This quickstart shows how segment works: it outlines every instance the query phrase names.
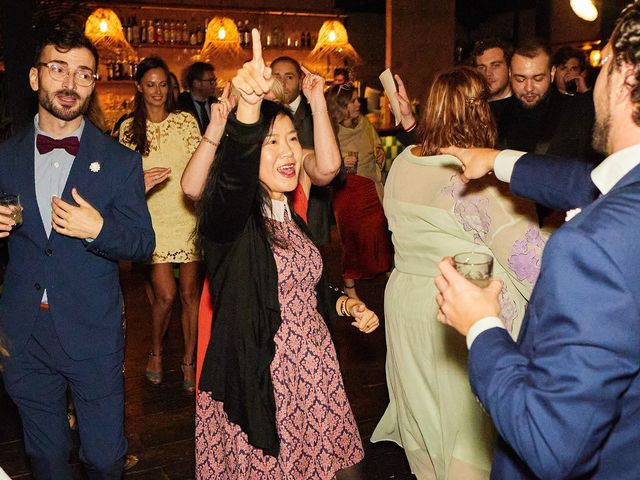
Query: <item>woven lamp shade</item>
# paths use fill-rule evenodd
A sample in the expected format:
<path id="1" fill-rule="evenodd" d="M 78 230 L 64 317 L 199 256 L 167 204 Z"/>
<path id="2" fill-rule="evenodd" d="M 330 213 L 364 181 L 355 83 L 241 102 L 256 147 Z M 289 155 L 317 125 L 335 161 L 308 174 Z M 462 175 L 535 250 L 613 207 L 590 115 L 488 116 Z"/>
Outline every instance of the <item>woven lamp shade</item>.
<path id="1" fill-rule="evenodd" d="M 227 17 L 221 17 L 217 16 L 212 19 L 208 25 L 205 41 L 199 55 L 200 59 L 205 60 L 211 60 L 214 55 L 226 55 L 239 56 L 241 49 L 239 41 L 239 34 L 234 21 Z"/>
<path id="2" fill-rule="evenodd" d="M 137 57 L 136 53 L 124 37 L 122 25 L 116 13 L 110 9 L 99 8 L 92 13 L 87 20 L 85 26 L 85 34 L 94 44 L 98 50 L 102 53 L 114 54 L 118 55 L 122 53 L 128 57 Z"/>
<path id="3" fill-rule="evenodd" d="M 361 64 L 361 58 L 349 42 L 347 32 L 343 24 L 338 20 L 326 20 L 323 24 L 319 31 L 317 43 L 309 57 L 312 61 L 319 61 L 324 58 L 331 56 L 344 58 L 350 60 L 355 64 Z"/>

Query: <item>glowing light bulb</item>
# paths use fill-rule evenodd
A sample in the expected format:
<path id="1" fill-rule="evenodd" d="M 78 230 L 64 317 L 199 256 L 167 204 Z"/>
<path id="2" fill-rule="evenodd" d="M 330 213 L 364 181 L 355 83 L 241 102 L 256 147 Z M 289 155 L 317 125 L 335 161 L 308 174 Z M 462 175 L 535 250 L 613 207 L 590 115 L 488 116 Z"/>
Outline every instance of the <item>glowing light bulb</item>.
<path id="1" fill-rule="evenodd" d="M 570 5 L 575 14 L 580 18 L 586 21 L 590 22 L 595 21 L 598 16 L 598 11 L 592 0 L 570 0 Z"/>
<path id="2" fill-rule="evenodd" d="M 102 33 L 106 33 L 108 30 L 108 24 L 105 18 L 100 21 L 99 28 Z"/>
<path id="3" fill-rule="evenodd" d="M 224 27 L 222 25 L 218 31 L 218 32 L 217 36 L 219 40 L 224 40 L 226 37 L 226 31 Z"/>
<path id="4" fill-rule="evenodd" d="M 335 42 L 337 37 L 336 33 L 334 30 L 330 30 L 328 38 L 329 42 Z"/>
<path id="5" fill-rule="evenodd" d="M 589 57 L 589 61 L 592 67 L 597 67 L 600 65 L 601 59 L 601 51 L 599 50 L 592 50 L 590 53 Z"/>

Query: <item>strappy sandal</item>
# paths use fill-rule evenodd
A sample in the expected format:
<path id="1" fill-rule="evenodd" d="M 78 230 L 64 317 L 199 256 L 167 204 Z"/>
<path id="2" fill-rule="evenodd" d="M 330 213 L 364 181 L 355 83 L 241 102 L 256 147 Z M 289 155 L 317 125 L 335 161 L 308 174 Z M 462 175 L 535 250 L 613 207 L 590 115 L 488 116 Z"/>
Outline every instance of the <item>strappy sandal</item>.
<path id="1" fill-rule="evenodd" d="M 145 376 L 148 381 L 153 384 L 157 385 L 161 383 L 163 378 L 163 374 L 162 369 L 159 371 L 153 371 L 149 370 L 148 365 L 145 372 Z M 152 350 L 149 354 L 149 359 L 154 358 L 159 358 L 161 361 L 162 353 L 154 353 Z"/>
<path id="2" fill-rule="evenodd" d="M 184 376 L 186 376 L 187 370 L 191 368 L 193 375 L 191 380 L 183 379 L 183 388 L 187 393 L 191 394 L 195 392 L 195 366 L 193 362 L 189 363 L 190 364 L 184 363 L 181 364 L 181 369 Z"/>

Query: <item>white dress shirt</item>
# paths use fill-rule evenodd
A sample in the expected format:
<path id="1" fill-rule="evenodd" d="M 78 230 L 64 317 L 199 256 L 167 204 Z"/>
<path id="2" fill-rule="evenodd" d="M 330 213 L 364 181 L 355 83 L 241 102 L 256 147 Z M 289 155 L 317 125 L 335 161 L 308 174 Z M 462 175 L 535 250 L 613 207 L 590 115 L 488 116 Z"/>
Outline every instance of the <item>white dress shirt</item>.
<path id="1" fill-rule="evenodd" d="M 602 195 L 606 194 L 628 173 L 640 163 L 640 143 L 611 154 L 591 172 L 591 179 Z M 510 150 L 504 150 L 497 155 L 494 165 L 494 172 L 499 181 L 510 182 L 514 166 L 518 160 L 525 152 Z M 483 318 L 473 324 L 468 333 L 466 339 L 468 349 L 470 349 L 475 339 L 482 333 L 491 328 L 505 328 L 499 318 L 491 316 Z"/>

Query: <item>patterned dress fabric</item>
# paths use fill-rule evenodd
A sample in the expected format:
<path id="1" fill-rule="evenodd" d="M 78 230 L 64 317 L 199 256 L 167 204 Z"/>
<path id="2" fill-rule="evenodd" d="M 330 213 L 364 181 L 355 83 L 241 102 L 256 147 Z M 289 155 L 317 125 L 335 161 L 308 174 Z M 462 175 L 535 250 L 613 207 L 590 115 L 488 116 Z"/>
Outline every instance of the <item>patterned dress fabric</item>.
<path id="1" fill-rule="evenodd" d="M 276 406 L 276 421 L 280 442 L 280 453 L 278 457 L 267 456 L 249 444 L 246 436 L 237 425 L 230 423 L 223 409 L 223 404 L 214 400 L 208 392 L 198 392 L 196 412 L 196 475 L 198 479 L 312 480 L 333 479 L 337 470 L 359 463 L 364 454 L 356 423 L 347 399 L 334 347 L 325 322 L 317 310 L 315 288 L 322 271 L 322 258 L 313 244 L 287 215 L 283 221 L 269 219 L 277 238 L 281 239 L 283 247 L 274 245 L 273 249 L 278 273 L 282 323 L 275 337 L 276 351 L 271 367 Z"/>
<path id="2" fill-rule="evenodd" d="M 194 233 L 196 219 L 193 202 L 183 194 L 180 184 L 181 175 L 201 139 L 197 122 L 193 116 L 185 111 L 168 114 L 166 119 L 158 123 L 147 121 L 147 136 L 150 143 L 149 155 L 143 157 L 143 166 L 145 170 L 154 167 L 171 167 L 171 173 L 166 181 L 156 186 L 147 193 L 147 201 L 156 237 L 156 248 L 149 263 L 185 263 L 199 260 L 194 243 Z M 125 135 L 134 119 L 130 118 L 123 123 L 120 129 L 120 142 L 134 150 L 135 148 Z"/>
<path id="3" fill-rule="evenodd" d="M 500 297 L 501 318 L 513 337 L 517 337 L 526 306 L 539 272 L 541 255 L 546 236 L 538 229 L 534 204 L 511 196 L 508 186 L 491 177 L 465 185 L 459 180 L 460 163 L 453 157 L 444 155 L 424 157 L 414 155 L 409 147 L 394 160 L 385 185 L 384 206 L 395 250 L 395 266 L 385 290 L 385 323 L 387 347 L 386 371 L 390 402 L 372 437 L 372 442 L 390 440 L 403 447 L 413 472 L 418 479 L 474 480 L 489 478 L 495 434 L 490 417 L 483 411 L 470 390 L 467 372 L 467 349 L 464 337 L 436 320 L 437 311 L 435 277 L 440 273 L 436 265 L 443 257 L 472 251 L 490 254 L 494 259 L 493 277 L 502 279 L 504 287 Z"/>

